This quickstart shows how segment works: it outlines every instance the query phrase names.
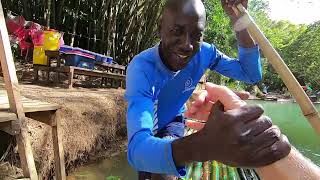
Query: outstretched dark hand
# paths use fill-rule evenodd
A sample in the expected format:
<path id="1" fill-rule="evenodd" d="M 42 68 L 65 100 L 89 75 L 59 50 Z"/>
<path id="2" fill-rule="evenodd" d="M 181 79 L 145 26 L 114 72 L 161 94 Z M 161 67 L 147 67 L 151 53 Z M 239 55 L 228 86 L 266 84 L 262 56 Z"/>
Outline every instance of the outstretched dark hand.
<path id="1" fill-rule="evenodd" d="M 263 116 L 263 109 L 258 106 L 249 106 L 247 105 L 237 109 L 229 110 L 225 112 L 221 103 L 215 103 L 209 116 L 208 120 L 203 129 L 198 132 L 196 136 L 197 136 L 198 147 L 203 147 L 198 150 L 200 155 L 198 160 L 202 161 L 211 160 L 216 160 L 231 166 L 242 167 L 258 167 L 270 164 L 288 155 L 290 151 L 291 147 L 286 137 L 282 135 L 278 127 L 272 125 L 271 119 L 266 116 Z"/>
<path id="2" fill-rule="evenodd" d="M 241 3 L 245 8 L 247 8 L 248 2 L 248 0 L 221 0 L 221 3 L 224 10 L 227 15 L 228 15 L 231 20 L 231 21 L 235 21 L 237 18 L 237 17 L 234 11 L 233 12 L 232 6 L 235 6 Z"/>

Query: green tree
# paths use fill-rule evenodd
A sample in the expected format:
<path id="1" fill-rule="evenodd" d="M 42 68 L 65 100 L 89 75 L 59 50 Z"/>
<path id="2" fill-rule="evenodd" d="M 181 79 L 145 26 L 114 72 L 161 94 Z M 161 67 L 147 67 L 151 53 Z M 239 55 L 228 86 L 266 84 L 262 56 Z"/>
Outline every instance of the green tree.
<path id="1" fill-rule="evenodd" d="M 302 83 L 311 83 L 314 89 L 320 89 L 320 74 L 319 76 L 320 68 L 320 21 L 308 26 L 307 30 L 302 34 L 292 43 L 283 50 L 287 61 L 290 68 L 297 77 L 303 81 Z"/>
<path id="2" fill-rule="evenodd" d="M 255 1 L 249 1 L 249 12 L 253 17 L 255 21 L 273 46 L 287 63 L 290 68 L 292 62 L 285 60 L 288 59 L 286 51 L 288 51 L 288 47 L 294 42 L 296 42 L 297 38 L 304 33 L 306 29 L 306 25 L 296 25 L 291 23 L 287 21 L 274 21 L 270 19 L 269 14 L 269 6 L 267 0 L 259 0 Z M 262 54 L 263 74 L 263 82 L 268 86 L 270 90 L 275 91 L 280 91 L 284 86 L 283 82 L 273 68 L 264 57 Z"/>
<path id="3" fill-rule="evenodd" d="M 124 65 L 128 64 L 132 57 L 147 48 L 155 44 L 158 39 L 157 34 L 157 22 L 159 18 L 163 4 L 163 0 L 158 1 L 148 0 L 97 0 L 93 1 L 79 0 L 52 0 L 48 1 L 38 0 L 2 0 L 5 14 L 10 11 L 23 16 L 29 21 L 33 21 L 42 25 L 64 32 L 64 40 L 67 45 L 71 45 L 103 54 L 112 56 L 116 62 Z"/>
<path id="4" fill-rule="evenodd" d="M 297 37 L 302 34 L 305 31 L 306 27 L 305 25 L 296 25 L 292 24 L 287 21 L 280 21 L 276 22 L 271 23 L 273 24 L 268 25 L 269 29 L 263 26 L 263 28 L 268 29 L 265 34 L 266 36 L 274 47 L 282 57 L 289 66 L 290 67 L 290 62 L 286 60 L 290 58 L 291 57 L 287 57 L 286 53 L 284 52 L 286 48 L 296 41 Z M 273 68 L 268 62 L 265 58 L 263 64 L 264 69 L 263 67 L 264 73 L 263 71 L 264 80 L 263 82 L 269 86 L 270 90 L 277 91 L 281 90 L 284 86 L 285 86 L 280 78 Z"/>
<path id="5" fill-rule="evenodd" d="M 223 52 L 229 56 L 233 57 L 237 55 L 237 46 L 235 37 L 230 20 L 225 13 L 221 5 L 221 2 L 217 0 L 205 0 L 205 4 L 207 15 L 207 22 L 204 37 L 204 41 L 215 44 L 218 49 Z M 217 84 L 224 84 L 229 78 L 224 77 L 217 73 L 211 71 L 207 71 L 207 77 L 208 81 L 213 82 Z"/>

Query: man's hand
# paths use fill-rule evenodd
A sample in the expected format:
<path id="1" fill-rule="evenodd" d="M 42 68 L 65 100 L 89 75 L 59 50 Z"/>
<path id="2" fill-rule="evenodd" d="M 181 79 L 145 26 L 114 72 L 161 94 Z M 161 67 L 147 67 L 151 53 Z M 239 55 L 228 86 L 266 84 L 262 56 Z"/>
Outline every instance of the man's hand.
<path id="1" fill-rule="evenodd" d="M 233 6 L 236 7 L 236 5 L 240 4 L 240 3 L 246 8 L 247 8 L 248 0 L 221 0 L 221 3 L 223 8 L 225 12 L 229 17 L 232 22 L 234 23 L 237 19 L 237 17 L 235 13 L 232 8 Z"/>
<path id="2" fill-rule="evenodd" d="M 203 122 L 207 121 L 209 115 L 213 105 L 215 102 L 220 101 L 224 106 L 225 110 L 229 110 L 231 109 L 240 107 L 246 103 L 240 100 L 247 100 L 250 94 L 244 91 L 240 92 L 235 92 L 224 86 L 217 85 L 212 83 L 206 83 L 205 89 L 197 94 L 187 111 L 185 113 L 185 117 L 198 120 L 200 121 L 195 121 L 188 119 L 185 124 L 192 129 L 199 130 L 203 128 L 204 124 Z"/>
<path id="3" fill-rule="evenodd" d="M 221 0 L 221 3 L 223 8 L 225 12 L 229 17 L 233 25 L 235 24 L 238 18 L 232 8 L 232 6 L 235 6 L 239 4 L 240 3 L 246 8 L 247 8 L 248 0 Z M 251 48 L 255 46 L 254 40 L 252 39 L 247 30 L 236 31 L 236 35 L 238 43 L 239 46 L 247 48 Z"/>
<path id="4" fill-rule="evenodd" d="M 175 162 L 180 165 L 189 160 L 200 161 L 213 160 L 217 160 L 231 166 L 250 167 L 258 167 L 270 164 L 288 155 L 291 149 L 291 147 L 286 137 L 282 135 L 278 127 L 272 125 L 271 119 L 267 116 L 263 116 L 263 109 L 258 106 L 247 106 L 236 94 L 226 87 L 215 85 L 207 82 L 205 91 L 199 95 L 196 101 L 186 113 L 190 115 L 201 119 L 207 123 L 201 123 L 201 127 L 199 126 L 198 132 L 184 138 L 174 141 L 172 145 Z M 248 95 L 240 95 L 247 99 Z"/>
<path id="5" fill-rule="evenodd" d="M 206 148 L 198 148 L 201 154 L 199 158 L 200 161 L 210 160 L 214 159 L 230 166 L 245 167 L 258 167 L 270 164 L 288 155 L 291 147 L 286 137 L 282 135 L 278 127 L 272 125 L 271 119 L 266 116 L 262 116 L 263 112 L 262 108 L 258 106 L 243 106 L 240 108 L 229 110 L 225 112 L 221 103 L 216 102 L 209 116 L 208 120 L 203 129 L 198 132 L 197 136 L 199 140 L 197 146 Z"/>

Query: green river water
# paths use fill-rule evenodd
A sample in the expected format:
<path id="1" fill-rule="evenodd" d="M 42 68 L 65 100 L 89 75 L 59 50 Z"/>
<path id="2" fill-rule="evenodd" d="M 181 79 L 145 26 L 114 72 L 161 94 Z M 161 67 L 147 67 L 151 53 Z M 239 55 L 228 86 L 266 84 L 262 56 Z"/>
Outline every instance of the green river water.
<path id="1" fill-rule="evenodd" d="M 320 167 L 320 136 L 317 136 L 307 121 L 303 116 L 300 109 L 296 103 L 283 103 L 277 102 L 255 101 L 248 101 L 249 104 L 261 104 L 265 110 L 265 114 L 271 117 L 274 123 L 279 126 L 284 134 L 286 134 L 290 142 L 303 154 L 310 159 Z M 108 159 L 86 166 L 78 168 L 77 170 L 68 176 L 67 180 L 113 180 L 112 176 L 120 177 L 123 180 L 133 180 L 137 179 L 137 173 L 128 165 L 125 152 L 110 159 Z M 320 105 L 316 105 L 317 109 L 320 110 Z"/>

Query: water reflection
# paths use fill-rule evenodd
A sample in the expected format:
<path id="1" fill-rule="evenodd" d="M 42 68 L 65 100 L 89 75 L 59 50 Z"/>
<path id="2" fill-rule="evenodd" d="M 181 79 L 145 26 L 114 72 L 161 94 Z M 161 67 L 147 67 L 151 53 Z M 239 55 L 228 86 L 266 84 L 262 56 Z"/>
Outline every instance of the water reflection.
<path id="1" fill-rule="evenodd" d="M 127 162 L 126 153 L 122 153 L 109 159 L 104 160 L 100 162 L 83 167 L 80 167 L 77 171 L 73 173 L 69 176 L 68 175 L 67 180 L 133 180 L 138 178 L 137 173 L 131 168 Z"/>
<path id="2" fill-rule="evenodd" d="M 283 133 L 286 134 L 290 142 L 304 155 L 309 158 L 320 167 L 320 136 L 317 135 L 307 120 L 303 115 L 297 103 L 281 103 L 261 101 L 248 101 L 249 104 L 261 104 L 265 110 L 265 114 L 271 117 L 274 124 L 278 125 Z M 318 110 L 320 110 L 320 105 L 315 105 Z"/>
<path id="3" fill-rule="evenodd" d="M 296 103 L 282 103 L 259 101 L 248 101 L 249 104 L 261 104 L 265 110 L 265 114 L 271 117 L 274 123 L 279 126 L 284 134 L 286 134 L 291 143 L 303 154 L 310 159 L 320 167 L 320 139 L 309 124 L 302 114 L 300 109 Z M 100 162 L 77 169 L 77 171 L 70 175 L 67 179 L 72 180 L 133 180 L 137 179 L 137 173 L 128 165 L 126 157 L 126 153 L 123 153 L 110 159 L 107 159 Z M 319 111 L 320 107 L 317 104 L 317 108 Z"/>

